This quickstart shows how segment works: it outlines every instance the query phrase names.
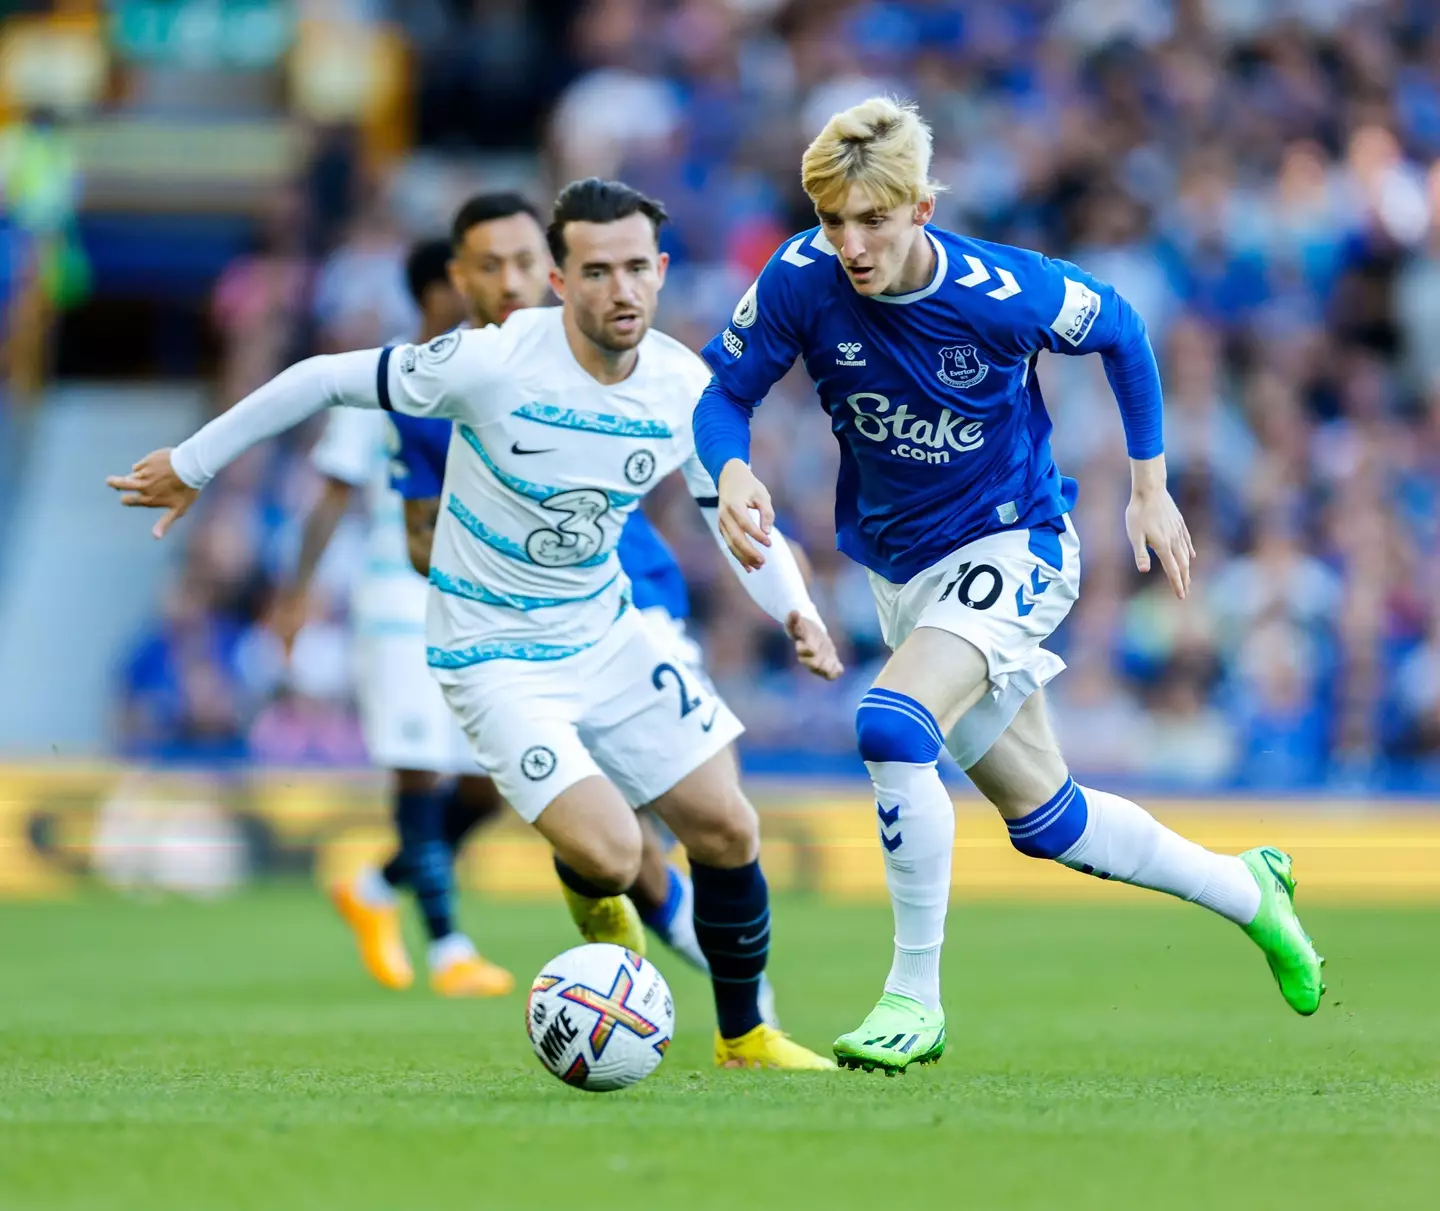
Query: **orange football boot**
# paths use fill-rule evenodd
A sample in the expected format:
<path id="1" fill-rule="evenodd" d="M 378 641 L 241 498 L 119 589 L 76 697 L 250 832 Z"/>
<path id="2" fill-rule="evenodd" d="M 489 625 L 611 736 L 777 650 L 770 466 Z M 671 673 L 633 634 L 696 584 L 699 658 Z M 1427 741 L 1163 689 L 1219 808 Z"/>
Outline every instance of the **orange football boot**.
<path id="1" fill-rule="evenodd" d="M 402 990 L 409 988 L 414 982 L 414 971 L 404 946 L 397 907 L 393 904 L 378 906 L 365 902 L 358 893 L 355 884 L 342 882 L 330 886 L 329 895 L 338 912 L 352 930 L 365 968 L 374 979 L 387 989 Z"/>

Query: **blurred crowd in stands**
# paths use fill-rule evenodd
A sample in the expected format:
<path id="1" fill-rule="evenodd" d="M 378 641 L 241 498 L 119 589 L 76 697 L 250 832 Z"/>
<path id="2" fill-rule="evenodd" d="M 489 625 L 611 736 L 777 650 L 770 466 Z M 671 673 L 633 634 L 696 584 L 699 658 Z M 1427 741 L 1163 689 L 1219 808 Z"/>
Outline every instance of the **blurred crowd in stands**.
<path id="1" fill-rule="evenodd" d="M 1401 789 L 1440 785 L 1440 167 L 1440 7 L 1426 0 L 1005 0 L 796 0 L 592 0 L 579 4 L 395 2 L 389 8 L 416 44 L 422 156 L 541 147 L 543 181 L 616 174 L 664 199 L 674 220 L 664 241 L 674 260 L 660 325 L 697 347 L 711 336 L 783 237 L 814 223 L 798 184 L 799 151 L 831 112 L 882 90 L 915 99 L 935 129 L 940 225 L 1065 256 L 1115 284 L 1145 317 L 1165 374 L 1170 480 L 1200 550 L 1195 593 L 1178 603 L 1158 575 L 1138 577 L 1122 526 L 1129 480 L 1119 419 L 1098 359 L 1041 359 L 1058 464 L 1080 482 L 1083 596 L 1054 643 L 1071 667 L 1050 689 L 1059 731 L 1076 770 L 1177 787 Z M 125 751 L 152 756 L 360 762 L 345 635 L 347 572 L 359 565 L 360 517 L 345 527 L 325 565 L 312 619 L 288 662 L 263 623 L 274 584 L 294 561 L 300 519 L 318 486 L 305 458 L 314 430 L 252 453 L 209 490 L 163 612 L 122 669 Z M 772 625 L 744 599 L 682 491 L 650 502 L 692 582 L 695 618 L 716 682 L 750 727 L 744 746 L 751 760 L 853 766 L 853 706 L 884 656 L 863 572 L 833 551 L 834 442 L 803 373 L 792 374 L 757 413 L 755 463 L 814 565 L 814 590 L 850 668 L 839 688 L 799 675 Z M 413 323 L 398 263 L 413 236 L 385 181 L 335 168 L 279 199 L 256 252 L 231 264 L 214 288 L 211 317 L 225 349 L 217 396 L 226 404 L 305 353 L 380 344 Z M 307 240 L 317 206 L 332 218 L 325 240 Z"/>

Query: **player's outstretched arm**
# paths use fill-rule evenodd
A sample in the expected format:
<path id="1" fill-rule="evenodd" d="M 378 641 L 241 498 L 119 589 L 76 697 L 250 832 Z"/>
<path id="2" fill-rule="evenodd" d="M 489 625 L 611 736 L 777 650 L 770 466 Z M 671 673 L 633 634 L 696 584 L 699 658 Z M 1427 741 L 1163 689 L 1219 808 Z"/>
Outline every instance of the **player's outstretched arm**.
<path id="1" fill-rule="evenodd" d="M 686 481 L 715 539 L 752 600 L 782 625 L 794 643 L 797 658 L 804 667 L 827 680 L 836 680 L 845 669 L 810 594 L 793 548 L 771 518 L 766 539 L 770 557 L 752 568 L 742 562 L 724 532 L 723 507 L 708 475 L 694 458 L 686 468 Z"/>
<path id="2" fill-rule="evenodd" d="M 310 358 L 294 365 L 220 415 L 176 448 L 155 450 L 133 465 L 130 474 L 109 477 L 106 484 L 120 492 L 122 505 L 167 510 L 151 531 L 158 540 L 189 508 L 200 491 L 221 469 L 250 447 L 291 428 L 328 407 L 339 405 L 378 407 L 376 380 L 380 349 Z"/>

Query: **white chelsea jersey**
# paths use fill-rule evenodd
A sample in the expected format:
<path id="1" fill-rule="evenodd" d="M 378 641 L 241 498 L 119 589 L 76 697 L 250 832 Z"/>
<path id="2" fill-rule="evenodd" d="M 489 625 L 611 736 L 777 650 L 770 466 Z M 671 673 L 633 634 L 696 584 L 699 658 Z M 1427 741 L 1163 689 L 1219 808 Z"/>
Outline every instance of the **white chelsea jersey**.
<path id="1" fill-rule="evenodd" d="M 367 516 L 366 563 L 353 584 L 352 610 L 357 628 L 421 630 L 426 616 L 426 584 L 409 563 L 402 497 L 390 484 L 390 463 L 398 448 L 398 436 L 390 419 L 383 413 L 338 406 L 327 411 L 325 427 L 311 454 L 312 464 L 324 475 L 364 490 Z"/>
<path id="2" fill-rule="evenodd" d="M 577 363 L 565 337 L 561 307 L 518 311 L 500 327 L 447 333 L 422 346 L 404 345 L 385 351 L 378 376 L 382 407 L 410 414 L 454 419 L 439 522 L 433 548 L 427 636 L 432 667 L 457 669 L 501 658 L 542 661 L 569 656 L 598 641 L 629 604 L 629 584 L 614 550 L 625 522 L 645 493 L 676 469 L 683 470 L 691 494 L 712 501 L 717 490 L 693 451 L 692 411 L 711 374 L 699 357 L 679 342 L 652 329 L 642 341 L 635 371 L 620 384 L 601 385 Z"/>

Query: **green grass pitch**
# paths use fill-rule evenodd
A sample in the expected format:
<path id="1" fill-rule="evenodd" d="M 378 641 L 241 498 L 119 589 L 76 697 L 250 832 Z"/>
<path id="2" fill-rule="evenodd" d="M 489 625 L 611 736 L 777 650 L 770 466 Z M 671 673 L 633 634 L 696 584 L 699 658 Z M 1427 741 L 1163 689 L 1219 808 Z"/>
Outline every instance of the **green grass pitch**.
<path id="1" fill-rule="evenodd" d="M 1329 909 L 1305 914 L 1329 961 L 1330 993 L 1319 1016 L 1303 1021 L 1285 1009 L 1258 955 L 1235 929 L 1185 906 L 959 907 L 952 913 L 945 973 L 951 1044 L 942 1064 L 906 1075 L 719 1073 L 710 1066 L 712 1012 L 705 983 L 658 954 L 678 998 L 679 1034 L 657 1076 L 627 1093 L 589 1096 L 567 1089 L 539 1068 L 523 1035 L 521 994 L 491 1003 L 440 1002 L 424 990 L 393 995 L 368 984 L 339 925 L 318 893 L 287 886 L 212 904 L 143 904 L 99 896 L 65 904 L 0 905 L 0 1207 L 3 1211 L 333 1208 L 342 1211 L 454 1208 L 706 1209 L 967 1207 L 1002 1211 L 1269 1206 L 1375 1210 L 1435 1206 L 1440 1198 L 1440 911 Z M 888 910 L 785 898 L 777 903 L 773 970 L 789 1029 L 820 1049 L 871 1007 L 888 959 Z M 468 925 L 523 983 L 572 939 L 562 908 L 468 902 Z"/>

